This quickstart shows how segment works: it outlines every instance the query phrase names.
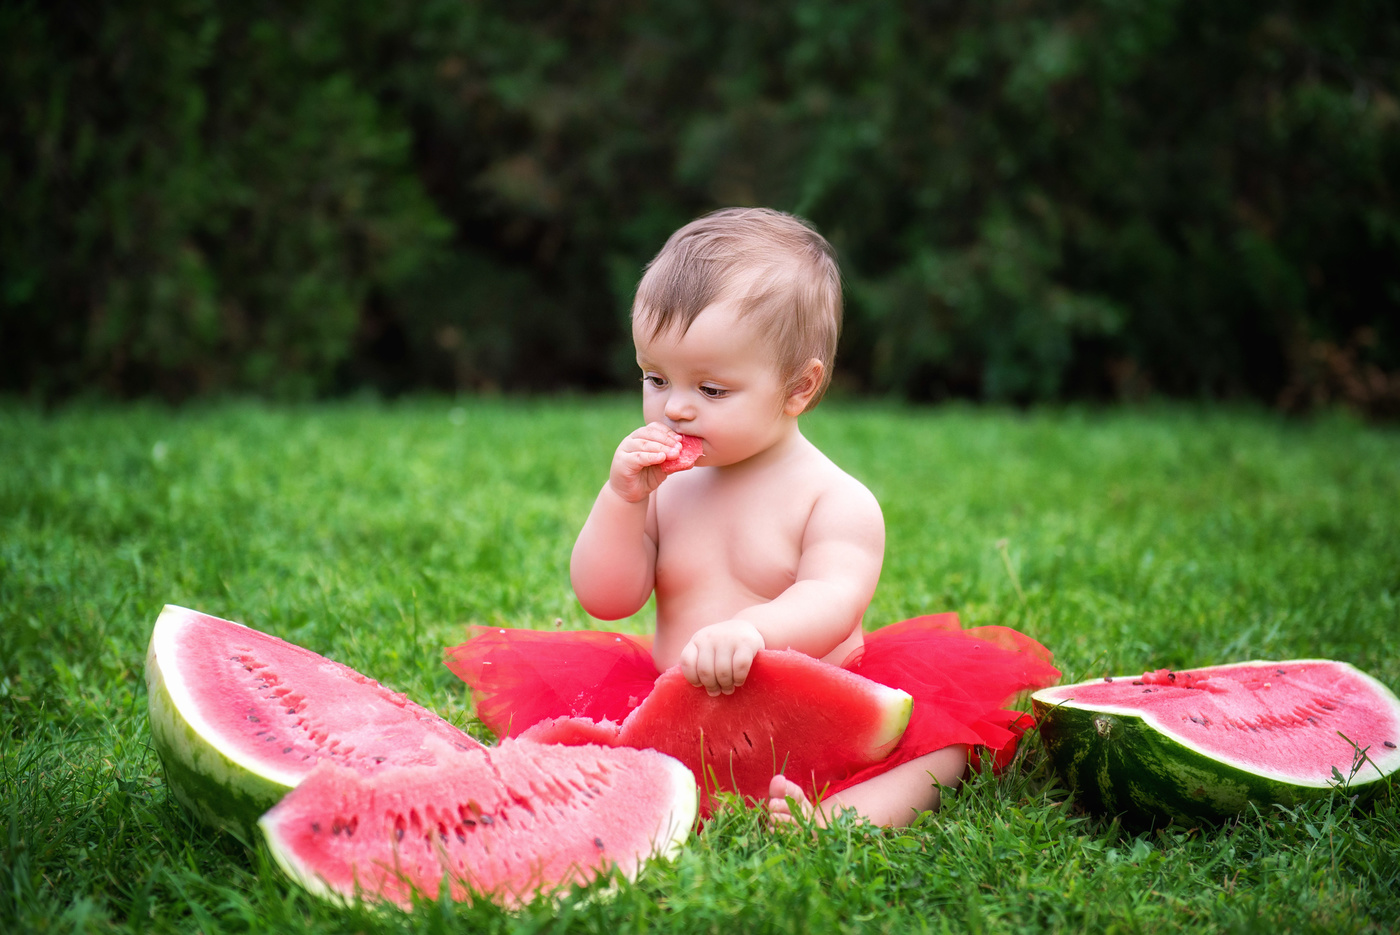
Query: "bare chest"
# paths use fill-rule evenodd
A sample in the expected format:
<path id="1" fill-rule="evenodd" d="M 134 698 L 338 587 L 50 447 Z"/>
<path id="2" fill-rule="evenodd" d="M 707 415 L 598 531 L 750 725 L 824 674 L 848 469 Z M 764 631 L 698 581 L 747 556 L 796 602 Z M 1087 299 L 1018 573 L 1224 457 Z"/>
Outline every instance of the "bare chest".
<path id="1" fill-rule="evenodd" d="M 657 598 L 673 615 L 690 616 L 690 609 L 718 619 L 756 601 L 772 600 L 794 583 L 798 572 L 806 523 L 811 513 L 814 494 L 774 486 L 712 483 L 686 492 L 685 496 L 660 497 L 657 504 L 658 545 L 656 575 Z"/>

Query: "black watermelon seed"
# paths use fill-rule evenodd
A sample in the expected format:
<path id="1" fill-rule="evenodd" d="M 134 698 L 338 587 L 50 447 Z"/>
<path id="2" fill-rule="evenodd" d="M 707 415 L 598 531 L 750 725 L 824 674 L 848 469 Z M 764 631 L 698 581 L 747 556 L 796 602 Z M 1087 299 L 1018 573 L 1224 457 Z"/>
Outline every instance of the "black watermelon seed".
<path id="1" fill-rule="evenodd" d="M 313 833 L 319 833 L 321 829 L 319 823 L 315 822 L 312 822 L 311 827 Z"/>
<path id="2" fill-rule="evenodd" d="M 604 844 L 603 840 L 599 837 L 595 837 L 594 840 L 595 847 L 596 847 L 600 850 L 604 849 Z"/>
<path id="3" fill-rule="evenodd" d="M 1114 679 L 1110 676 L 1105 676 L 1103 680 L 1107 683 L 1112 683 Z"/>
<path id="4" fill-rule="evenodd" d="M 1177 676 L 1175 672 L 1170 672 L 1169 670 L 1167 678 L 1171 681 L 1175 681 Z"/>
<path id="5" fill-rule="evenodd" d="M 1131 683 L 1135 686 L 1140 686 L 1144 684 L 1142 680 L 1136 680 Z"/>
<path id="6" fill-rule="evenodd" d="M 385 761 L 386 757 L 382 756 L 376 756 L 373 758 L 375 763 L 381 763 Z"/>
<path id="7" fill-rule="evenodd" d="M 490 826 L 494 824 L 494 817 L 488 814 L 484 814 L 480 816 L 480 821 L 482 825 Z"/>
<path id="8" fill-rule="evenodd" d="M 290 707 L 286 709 L 286 713 L 290 715 L 290 714 L 294 714 L 296 713 L 296 709 L 294 708 L 290 708 Z"/>
<path id="9" fill-rule="evenodd" d="M 1143 693 L 1151 693 L 1153 689 L 1148 688 L 1143 690 Z"/>
<path id="10" fill-rule="evenodd" d="M 247 719 L 254 722 L 261 722 L 258 716 L 250 714 Z"/>
<path id="11" fill-rule="evenodd" d="M 1384 741 L 1383 744 L 1386 748 L 1395 749 L 1397 744 L 1391 741 Z"/>
<path id="12" fill-rule="evenodd" d="M 1276 670 L 1276 674 L 1285 674 L 1286 670 L 1282 668 L 1277 668 Z"/>

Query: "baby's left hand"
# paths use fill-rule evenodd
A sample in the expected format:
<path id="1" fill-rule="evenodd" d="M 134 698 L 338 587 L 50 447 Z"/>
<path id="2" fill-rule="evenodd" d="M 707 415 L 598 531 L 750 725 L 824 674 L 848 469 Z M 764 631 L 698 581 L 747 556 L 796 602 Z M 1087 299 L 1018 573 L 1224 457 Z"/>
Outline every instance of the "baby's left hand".
<path id="1" fill-rule="evenodd" d="M 745 681 L 757 651 L 766 647 L 763 635 L 751 624 L 742 620 L 733 619 L 705 627 L 696 632 L 681 654 L 679 662 L 683 676 L 693 685 L 703 686 L 711 696 L 730 694 Z"/>

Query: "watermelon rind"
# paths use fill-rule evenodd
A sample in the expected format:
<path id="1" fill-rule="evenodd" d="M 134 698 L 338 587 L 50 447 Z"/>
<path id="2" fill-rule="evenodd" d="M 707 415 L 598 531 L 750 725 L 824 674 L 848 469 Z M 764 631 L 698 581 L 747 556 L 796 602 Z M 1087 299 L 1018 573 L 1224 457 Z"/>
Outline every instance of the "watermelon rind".
<path id="1" fill-rule="evenodd" d="M 871 752 L 872 758 L 878 761 L 888 756 L 898 744 L 906 730 L 912 715 L 913 697 L 905 691 L 876 683 L 880 690 L 876 694 L 885 713 L 877 728 Z"/>
<path id="2" fill-rule="evenodd" d="M 1099 679 L 1039 690 L 1031 698 L 1039 732 L 1055 768 L 1083 805 L 1094 811 L 1152 823 L 1218 821 L 1238 815 L 1250 807 L 1295 806 L 1342 791 L 1363 801 L 1387 786 L 1393 773 L 1400 771 L 1400 751 L 1373 746 L 1355 770 L 1338 763 L 1341 782 L 1329 773 L 1310 778 L 1230 762 L 1225 755 L 1205 750 L 1178 734 L 1154 712 L 1121 705 L 1075 701 L 1076 688 L 1099 683 Z M 1350 665 L 1332 660 L 1253 661 L 1188 670 L 1197 674 L 1245 666 L 1278 667 L 1325 664 L 1344 668 L 1372 690 L 1376 703 L 1400 716 L 1400 699 L 1381 682 Z M 1111 677 L 1132 680 L 1133 675 Z"/>
<path id="3" fill-rule="evenodd" d="M 174 605 L 166 605 L 154 626 L 145 665 L 152 744 L 164 767 L 167 783 L 175 798 L 200 820 L 252 844 L 256 837 L 255 825 L 260 815 L 279 801 L 299 781 L 299 774 L 288 773 L 264 762 L 252 762 L 222 741 L 218 732 L 200 717 L 191 690 L 175 664 L 175 639 L 179 629 L 200 618 L 197 612 Z"/>

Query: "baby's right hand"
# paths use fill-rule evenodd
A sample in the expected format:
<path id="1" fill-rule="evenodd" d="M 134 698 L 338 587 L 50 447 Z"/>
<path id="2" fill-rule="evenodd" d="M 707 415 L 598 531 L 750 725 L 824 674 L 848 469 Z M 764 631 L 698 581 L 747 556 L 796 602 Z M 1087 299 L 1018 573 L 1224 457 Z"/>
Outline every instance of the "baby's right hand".
<path id="1" fill-rule="evenodd" d="M 609 487 L 623 500 L 634 503 L 646 499 L 659 485 L 666 475 L 658 466 L 664 461 L 678 456 L 681 449 L 681 436 L 660 422 L 652 422 L 636 430 L 623 439 L 614 456 L 610 470 Z"/>

